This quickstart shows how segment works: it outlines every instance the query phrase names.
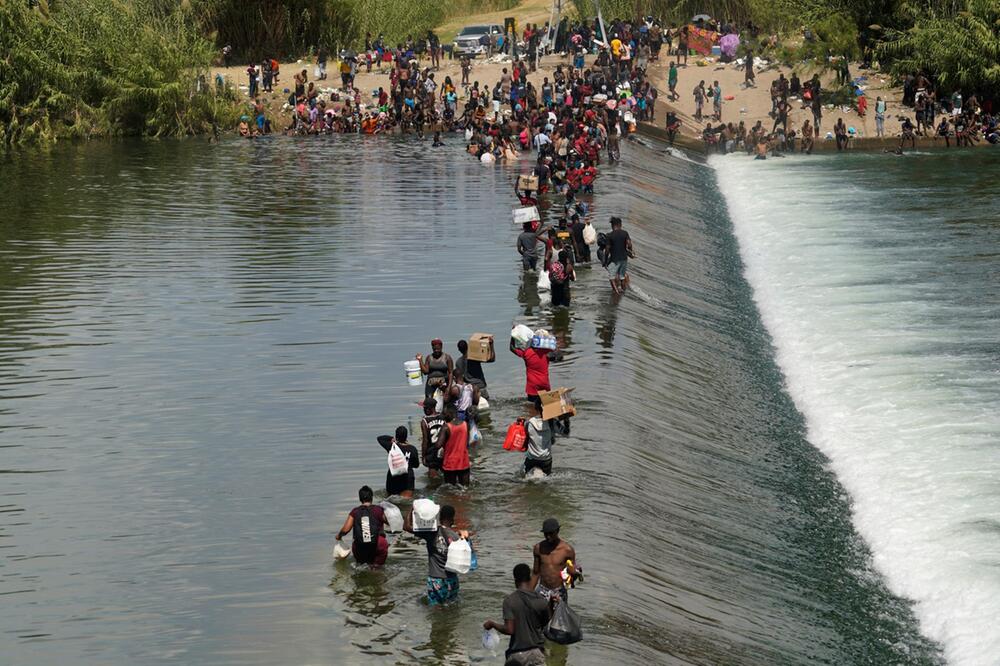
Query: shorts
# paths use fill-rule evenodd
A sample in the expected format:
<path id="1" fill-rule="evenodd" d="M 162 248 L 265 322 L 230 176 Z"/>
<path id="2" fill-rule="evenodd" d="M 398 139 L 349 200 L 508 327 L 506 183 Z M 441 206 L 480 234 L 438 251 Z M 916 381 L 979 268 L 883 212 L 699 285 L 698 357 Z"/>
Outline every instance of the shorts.
<path id="1" fill-rule="evenodd" d="M 628 260 L 626 259 L 619 262 L 609 262 L 607 268 L 610 279 L 623 279 L 626 277 Z"/>
<path id="2" fill-rule="evenodd" d="M 444 477 L 444 482 L 453 485 L 464 485 L 468 482 L 471 468 L 467 468 L 462 470 L 444 470 L 442 469 Z"/>
<path id="3" fill-rule="evenodd" d="M 387 558 L 388 552 L 388 543 L 384 534 L 380 534 L 376 542 L 374 549 L 370 548 L 363 548 L 356 541 L 352 546 L 352 553 L 357 563 L 378 567 L 383 566 Z"/>
<path id="4" fill-rule="evenodd" d="M 552 459 L 538 459 L 526 457 L 524 463 L 524 471 L 526 475 L 531 469 L 537 468 L 542 470 L 547 475 L 551 475 L 552 467 Z"/>
<path id="5" fill-rule="evenodd" d="M 457 576 L 439 578 L 427 577 L 426 582 L 428 604 L 432 606 L 437 605 L 443 605 L 455 600 L 459 592 L 459 580 Z"/>
<path id="6" fill-rule="evenodd" d="M 568 589 L 564 586 L 554 589 L 546 587 L 540 581 L 536 586 L 535 591 L 547 600 L 551 602 L 554 598 L 559 597 L 562 602 L 568 602 Z"/>
<path id="7" fill-rule="evenodd" d="M 531 648 L 531 649 L 511 653 L 506 656 L 505 666 L 545 666 L 546 660 L 544 651 L 540 648 Z"/>
<path id="8" fill-rule="evenodd" d="M 524 270 L 535 270 L 537 266 L 537 254 L 532 253 L 522 255 L 522 263 Z"/>

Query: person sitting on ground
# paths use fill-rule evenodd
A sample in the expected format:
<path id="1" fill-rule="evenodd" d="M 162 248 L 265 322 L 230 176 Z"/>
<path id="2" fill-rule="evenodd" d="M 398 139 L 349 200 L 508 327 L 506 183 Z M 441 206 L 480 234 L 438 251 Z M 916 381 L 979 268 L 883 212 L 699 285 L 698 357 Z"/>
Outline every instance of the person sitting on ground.
<path id="1" fill-rule="evenodd" d="M 390 496 L 397 495 L 408 498 L 412 496 L 414 488 L 414 470 L 420 466 L 420 460 L 418 450 L 412 445 L 407 443 L 408 431 L 405 426 L 398 426 L 395 432 L 395 437 L 384 435 L 378 436 L 377 441 L 388 454 L 395 443 L 402 452 L 408 463 L 408 470 L 406 474 L 393 476 L 391 471 L 387 471 L 386 482 L 386 494 Z"/>
<path id="2" fill-rule="evenodd" d="M 495 630 L 511 638 L 505 652 L 506 664 L 510 666 L 544 666 L 546 662 L 544 629 L 547 625 L 551 616 L 549 605 L 546 599 L 534 590 L 531 583 L 532 576 L 531 569 L 527 564 L 519 563 L 513 568 L 513 577 L 516 590 L 504 599 L 502 609 L 503 624 L 487 619 L 483 624 L 484 630 Z"/>
<path id="3" fill-rule="evenodd" d="M 459 579 L 457 574 L 446 569 L 448 546 L 457 539 L 469 539 L 469 532 L 462 530 L 454 531 L 455 508 L 451 505 L 445 504 L 440 507 L 438 518 L 438 530 L 417 532 L 413 531 L 412 509 L 405 515 L 403 530 L 425 540 L 428 558 L 428 575 L 426 583 L 427 603 L 432 606 L 448 604 L 456 599 L 459 593 Z"/>
<path id="4" fill-rule="evenodd" d="M 383 532 L 383 526 L 388 524 L 381 507 L 373 505 L 373 490 L 367 485 L 361 488 L 358 493 L 360 505 L 351 510 L 343 526 L 337 534 L 336 538 L 339 542 L 346 533 L 353 533 L 352 552 L 357 563 L 369 565 L 374 568 L 381 567 L 385 563 L 388 553 L 388 543 Z"/>

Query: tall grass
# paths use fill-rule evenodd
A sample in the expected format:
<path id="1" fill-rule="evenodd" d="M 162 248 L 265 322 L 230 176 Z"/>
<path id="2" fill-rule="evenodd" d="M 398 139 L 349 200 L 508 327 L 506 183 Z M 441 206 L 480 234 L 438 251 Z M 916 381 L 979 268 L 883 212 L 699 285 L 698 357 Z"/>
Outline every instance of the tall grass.
<path id="1" fill-rule="evenodd" d="M 17 0 L 0 0 L 0 52 L 6 53 L 6 63 L 0 70 L 0 148 L 23 144 L 46 144 L 65 138 L 99 135 L 142 135 L 165 136 L 199 133 L 211 128 L 214 123 L 229 124 L 235 115 L 234 96 L 215 93 L 209 80 L 197 91 L 197 76 L 206 74 L 215 47 L 199 34 L 185 2 L 171 6 L 161 0 L 60 0 L 50 11 L 47 2 L 33 8 Z"/>

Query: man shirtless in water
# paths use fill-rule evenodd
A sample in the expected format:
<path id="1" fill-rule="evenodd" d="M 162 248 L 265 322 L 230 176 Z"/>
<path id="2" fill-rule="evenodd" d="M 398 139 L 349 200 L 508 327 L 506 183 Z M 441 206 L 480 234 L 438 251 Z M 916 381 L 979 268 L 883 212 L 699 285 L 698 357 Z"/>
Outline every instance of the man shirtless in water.
<path id="1" fill-rule="evenodd" d="M 543 523 L 542 529 L 545 539 L 534 546 L 533 553 L 534 557 L 532 585 L 537 592 L 550 601 L 553 606 L 556 600 L 568 601 L 568 592 L 561 572 L 565 567 L 572 578 L 578 573 L 574 564 L 576 557 L 575 550 L 570 544 L 559 537 L 560 526 L 556 518 L 548 518 Z"/>

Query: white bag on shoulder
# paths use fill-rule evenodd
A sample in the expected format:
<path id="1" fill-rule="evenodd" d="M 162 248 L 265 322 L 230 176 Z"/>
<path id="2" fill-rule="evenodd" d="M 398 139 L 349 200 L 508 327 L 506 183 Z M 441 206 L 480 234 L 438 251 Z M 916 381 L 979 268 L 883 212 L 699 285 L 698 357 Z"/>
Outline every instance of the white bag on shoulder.
<path id="1" fill-rule="evenodd" d="M 399 476 L 407 473 L 409 467 L 408 462 L 403 452 L 394 441 L 389 451 L 387 460 L 390 473 L 393 476 Z"/>

